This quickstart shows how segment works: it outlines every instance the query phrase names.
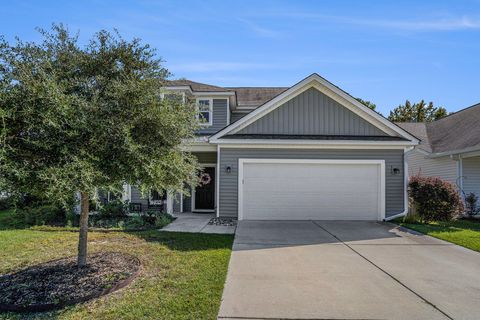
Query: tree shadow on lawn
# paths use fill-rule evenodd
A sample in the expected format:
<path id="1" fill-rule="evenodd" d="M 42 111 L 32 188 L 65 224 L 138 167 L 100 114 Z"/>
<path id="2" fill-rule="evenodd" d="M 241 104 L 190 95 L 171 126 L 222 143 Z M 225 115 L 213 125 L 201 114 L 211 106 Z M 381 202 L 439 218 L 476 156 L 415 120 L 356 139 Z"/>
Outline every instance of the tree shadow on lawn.
<path id="1" fill-rule="evenodd" d="M 149 242 L 155 242 L 167 246 L 170 250 L 183 251 L 200 251 L 214 249 L 230 249 L 232 248 L 234 236 L 231 235 L 196 233 L 172 232 L 164 232 L 156 230 L 150 230 L 152 231 L 132 232 L 131 233 Z"/>

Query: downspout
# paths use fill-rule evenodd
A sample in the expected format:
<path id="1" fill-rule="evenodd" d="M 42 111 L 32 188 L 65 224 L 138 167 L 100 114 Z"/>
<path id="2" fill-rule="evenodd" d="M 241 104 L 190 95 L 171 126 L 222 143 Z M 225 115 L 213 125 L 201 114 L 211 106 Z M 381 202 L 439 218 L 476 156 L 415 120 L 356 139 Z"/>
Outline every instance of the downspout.
<path id="1" fill-rule="evenodd" d="M 409 151 L 413 150 L 414 147 L 408 147 L 404 149 L 404 211 L 402 212 L 386 218 L 382 220 L 385 221 L 389 221 L 407 215 L 409 210 L 408 191 L 407 192 L 408 186 L 408 164 L 406 159 L 406 155 Z"/>
<path id="2" fill-rule="evenodd" d="M 217 159 L 216 172 L 215 191 L 216 211 L 216 216 L 218 219 L 219 215 L 220 193 L 219 186 L 220 188 L 220 176 L 221 172 L 220 163 L 220 145 L 217 144 Z"/>

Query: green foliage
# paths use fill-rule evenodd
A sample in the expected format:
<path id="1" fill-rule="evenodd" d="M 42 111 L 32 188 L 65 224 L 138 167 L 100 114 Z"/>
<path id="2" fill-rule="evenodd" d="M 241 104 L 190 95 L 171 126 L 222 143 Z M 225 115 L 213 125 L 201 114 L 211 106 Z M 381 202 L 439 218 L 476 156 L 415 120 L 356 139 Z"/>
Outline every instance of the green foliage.
<path id="1" fill-rule="evenodd" d="M 417 207 L 417 213 L 421 220 L 421 222 L 442 221 L 449 221 L 463 213 L 463 203 L 455 186 L 451 183 L 447 182 L 435 177 L 425 177 L 415 176 L 410 178 L 409 187 L 409 193 L 414 202 Z"/>
<path id="2" fill-rule="evenodd" d="M 471 216 L 478 214 L 477 206 L 478 198 L 474 193 L 470 193 L 465 197 L 465 201 L 466 205 L 467 213 Z"/>
<path id="3" fill-rule="evenodd" d="M 39 30 L 44 40 L 39 43 L 17 42 L 13 45 L 0 38 L 0 173 L 0 189 L 17 195 L 28 194 L 53 202 L 67 203 L 76 191 L 87 192 L 92 198 L 97 188 L 107 190 L 121 190 L 122 183 L 139 184 L 142 190 L 181 190 L 185 184 L 195 183 L 197 164 L 195 157 L 181 149 L 181 143 L 192 136 L 197 125 L 194 104 L 161 100 L 159 96 L 169 72 L 162 65 L 154 50 L 137 39 L 130 41 L 124 40 L 118 33 L 98 32 L 85 47 L 81 47 L 76 36 L 72 36 L 63 25 L 54 25 L 51 31 Z"/>
<path id="4" fill-rule="evenodd" d="M 375 111 L 376 107 L 376 104 L 372 103 L 374 102 L 367 101 L 357 97 L 356 99 L 355 97 L 355 99 L 369 108 Z"/>
<path id="5" fill-rule="evenodd" d="M 6 198 L 0 198 L 0 210 L 4 210 L 8 209 L 12 207 L 11 199 L 8 197 L 4 197 Z"/>
<path id="6" fill-rule="evenodd" d="M 126 203 L 120 200 L 115 200 L 107 203 L 108 204 L 101 205 L 97 213 L 97 216 L 101 219 L 121 218 L 125 218 L 127 216 L 128 210 L 128 203 Z"/>
<path id="7" fill-rule="evenodd" d="M 155 227 L 160 228 L 162 228 L 171 223 L 174 219 L 170 214 L 162 213 L 164 214 L 157 215 L 155 221 Z"/>
<path id="8" fill-rule="evenodd" d="M 400 105 L 390 112 L 388 119 L 393 122 L 430 122 L 434 121 L 444 117 L 448 114 L 446 109 L 443 107 L 434 107 L 433 102 L 429 102 L 427 105 L 423 99 L 419 102 L 412 105 L 410 101 L 407 99 L 405 105 Z"/>
<path id="9" fill-rule="evenodd" d="M 0 211 L 0 230 L 15 229 L 22 229 L 26 227 L 23 215 L 18 214 L 18 213 L 14 208 L 10 208 L 10 209 Z"/>
<path id="10" fill-rule="evenodd" d="M 125 229 L 141 229 L 145 227 L 146 226 L 146 222 L 145 221 L 141 216 L 136 215 L 129 218 L 129 219 L 125 221 L 125 226 L 124 224 Z"/>
<path id="11" fill-rule="evenodd" d="M 24 221 L 26 226 L 43 225 L 59 225 L 64 226 L 66 223 L 66 212 L 61 208 L 57 206 L 53 205 L 44 205 L 36 207 L 29 207 L 22 209 L 18 210 L 19 215 L 23 216 Z"/>

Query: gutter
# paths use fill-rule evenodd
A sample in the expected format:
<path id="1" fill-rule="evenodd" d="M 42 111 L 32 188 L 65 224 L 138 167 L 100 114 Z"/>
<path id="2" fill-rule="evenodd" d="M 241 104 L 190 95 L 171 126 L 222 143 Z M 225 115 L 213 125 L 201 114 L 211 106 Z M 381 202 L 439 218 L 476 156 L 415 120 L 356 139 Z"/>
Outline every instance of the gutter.
<path id="1" fill-rule="evenodd" d="M 389 221 L 397 218 L 402 217 L 407 215 L 409 210 L 408 191 L 407 192 L 408 186 L 408 164 L 405 156 L 409 151 L 413 150 L 414 147 L 409 147 L 404 149 L 404 201 L 404 211 L 395 215 L 384 218 L 383 221 Z"/>
<path id="2" fill-rule="evenodd" d="M 467 148 L 463 149 L 459 149 L 445 152 L 435 153 L 430 154 L 432 155 L 427 156 L 427 158 L 436 158 L 446 156 L 459 154 L 473 152 L 480 151 L 480 146 L 476 146 Z"/>

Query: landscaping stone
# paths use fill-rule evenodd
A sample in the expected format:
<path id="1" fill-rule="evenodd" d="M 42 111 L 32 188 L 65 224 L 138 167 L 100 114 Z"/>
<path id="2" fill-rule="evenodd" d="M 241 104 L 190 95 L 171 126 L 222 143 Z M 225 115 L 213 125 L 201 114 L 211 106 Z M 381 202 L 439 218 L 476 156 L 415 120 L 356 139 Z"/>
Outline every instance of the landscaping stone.
<path id="1" fill-rule="evenodd" d="M 208 224 L 210 225 L 225 226 L 236 226 L 237 224 L 237 220 L 236 218 L 222 217 L 217 217 L 211 219 Z"/>

